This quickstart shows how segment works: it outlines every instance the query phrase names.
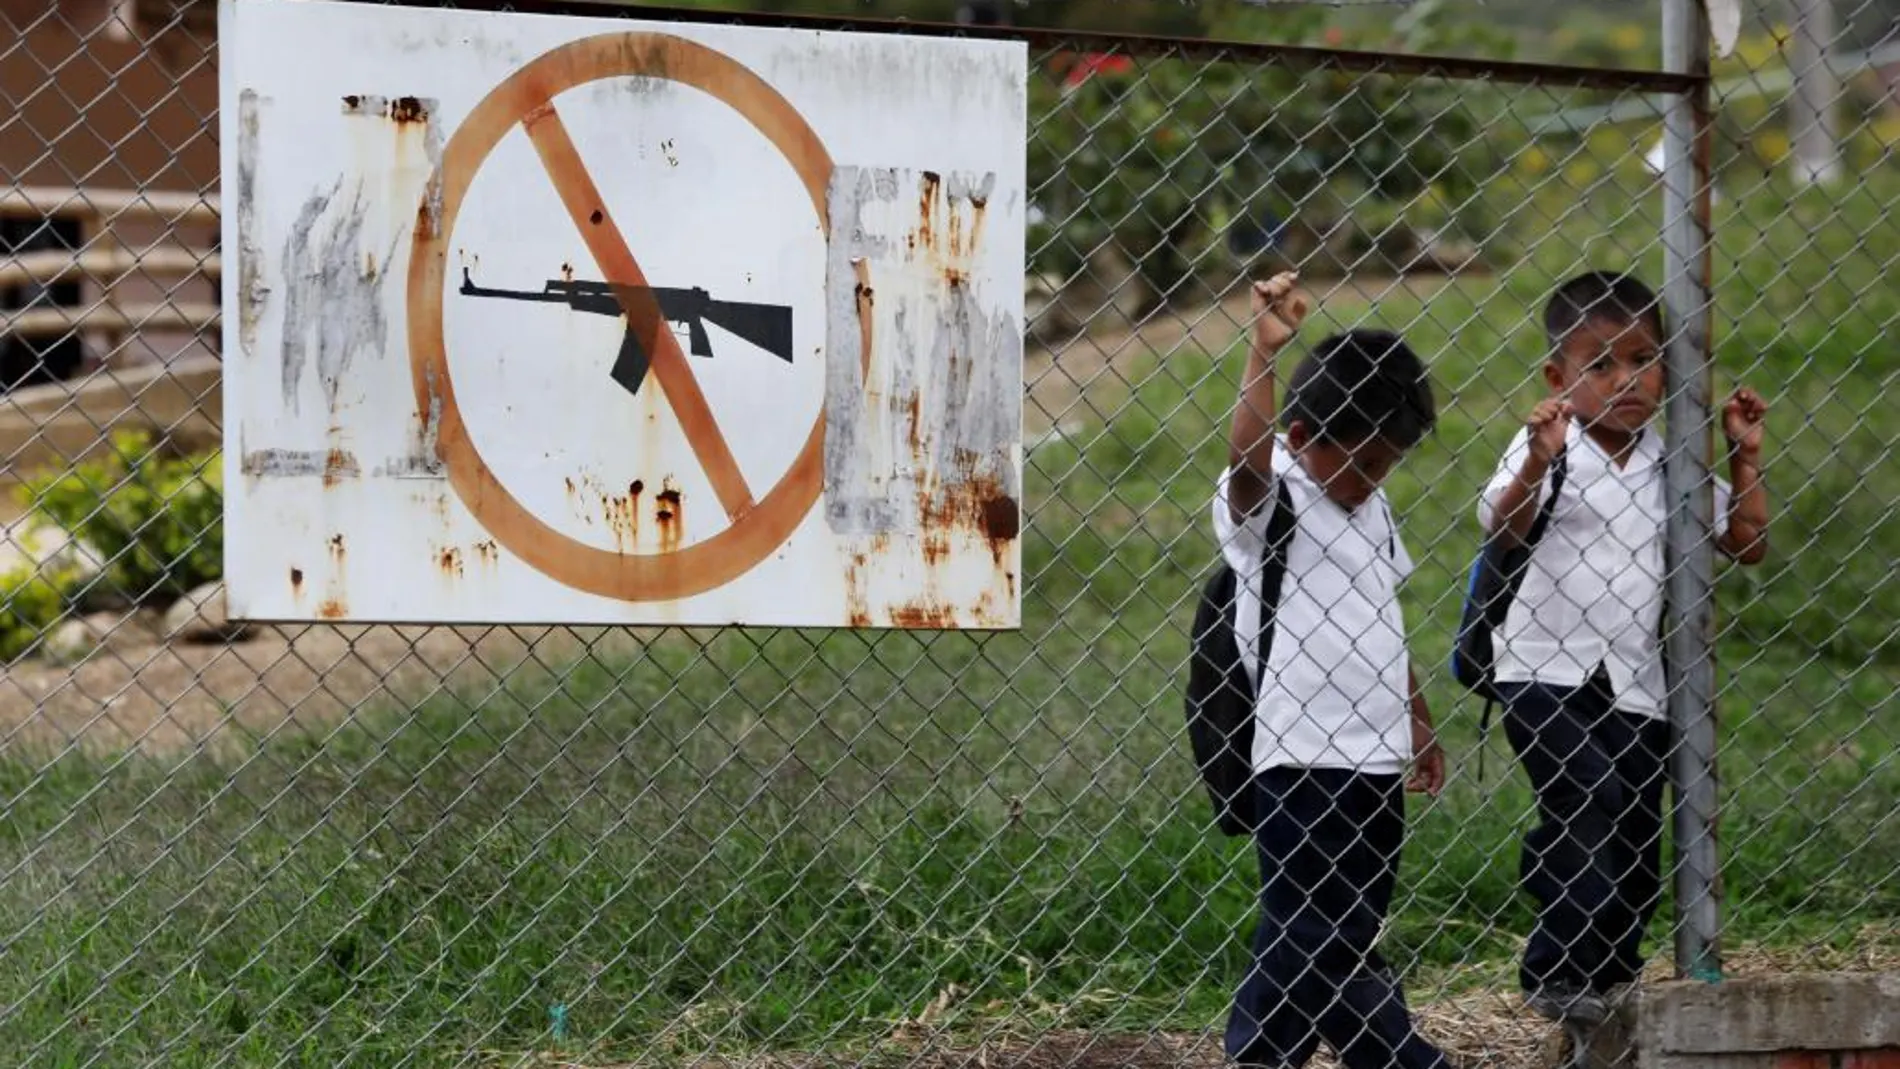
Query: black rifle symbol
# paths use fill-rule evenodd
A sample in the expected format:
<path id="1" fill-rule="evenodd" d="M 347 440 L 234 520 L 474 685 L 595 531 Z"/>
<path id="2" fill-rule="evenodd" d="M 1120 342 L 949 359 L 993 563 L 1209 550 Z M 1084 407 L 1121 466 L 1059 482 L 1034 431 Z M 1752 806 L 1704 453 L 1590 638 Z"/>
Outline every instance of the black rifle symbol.
<path id="1" fill-rule="evenodd" d="M 494 289 L 475 286 L 466 267 L 460 293 L 469 296 L 564 304 L 576 311 L 618 317 L 625 312 L 621 293 L 630 301 L 643 289 L 652 297 L 665 321 L 686 323 L 692 354 L 709 359 L 714 355 L 703 323 L 712 323 L 788 363 L 792 362 L 792 309 L 784 306 L 714 300 L 705 289 L 621 287 L 607 282 L 548 280 L 541 292 Z M 637 393 L 650 367 L 650 356 L 637 337 L 631 316 L 611 376 L 630 393 Z"/>

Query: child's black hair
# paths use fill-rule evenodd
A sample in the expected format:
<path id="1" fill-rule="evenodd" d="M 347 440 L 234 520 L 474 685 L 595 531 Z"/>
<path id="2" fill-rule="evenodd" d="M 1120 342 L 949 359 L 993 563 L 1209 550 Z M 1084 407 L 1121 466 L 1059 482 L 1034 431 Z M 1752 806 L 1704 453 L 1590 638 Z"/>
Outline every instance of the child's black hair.
<path id="1" fill-rule="evenodd" d="M 1631 323 L 1646 318 L 1655 331 L 1659 341 L 1666 337 L 1662 304 L 1646 285 L 1630 275 L 1601 271 L 1590 271 L 1563 282 L 1549 298 L 1544 311 L 1544 326 L 1550 357 L 1558 354 L 1565 339 L 1589 319 L 1602 318 L 1621 323 Z"/>
<path id="2" fill-rule="evenodd" d="M 1334 443 L 1353 443 L 1377 436 L 1409 450 L 1434 428 L 1436 416 L 1432 389 L 1422 360 L 1397 334 L 1383 330 L 1355 329 L 1323 339 L 1295 371 L 1283 406 L 1283 425 L 1290 427 L 1295 420 L 1303 422 L 1316 439 Z"/>

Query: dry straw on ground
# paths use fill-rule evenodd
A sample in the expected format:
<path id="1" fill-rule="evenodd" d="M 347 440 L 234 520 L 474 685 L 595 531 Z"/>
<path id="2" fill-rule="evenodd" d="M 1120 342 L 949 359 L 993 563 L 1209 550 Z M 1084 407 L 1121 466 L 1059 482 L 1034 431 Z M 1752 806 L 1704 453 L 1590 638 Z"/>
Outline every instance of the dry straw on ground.
<path id="1" fill-rule="evenodd" d="M 495 1062 L 523 1069 L 643 1069 L 660 1065 L 715 1069 L 1163 1069 L 1227 1069 L 1217 1032 L 1099 1033 L 1069 1028 L 1034 1029 L 1018 1018 L 992 1017 L 987 1026 L 963 1020 L 954 1025 L 932 1026 L 951 1013 L 959 991 L 952 986 L 873 1048 L 828 1054 L 787 1053 L 735 1058 L 684 1055 L 629 1062 L 574 1060 L 544 1055 Z M 1446 1050 L 1460 1069 L 1556 1069 L 1569 1054 L 1560 1030 L 1527 1011 L 1509 985 L 1509 971 L 1490 966 L 1481 974 L 1490 981 L 1481 989 L 1443 997 L 1415 1007 L 1421 1030 Z M 1799 950 L 1735 947 L 1726 953 L 1725 975 L 1730 978 L 1797 972 L 1900 970 L 1900 922 L 1864 929 L 1842 947 Z M 1655 983 L 1672 979 L 1666 953 L 1650 964 L 1644 982 Z M 1307 1069 L 1338 1069 L 1338 1062 L 1323 1047 Z"/>

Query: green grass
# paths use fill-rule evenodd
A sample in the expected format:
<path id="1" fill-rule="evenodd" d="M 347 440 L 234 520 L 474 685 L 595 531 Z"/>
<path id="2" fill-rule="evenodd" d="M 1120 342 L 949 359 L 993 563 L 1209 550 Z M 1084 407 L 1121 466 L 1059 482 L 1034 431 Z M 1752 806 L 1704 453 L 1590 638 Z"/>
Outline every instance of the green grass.
<path id="1" fill-rule="evenodd" d="M 1117 418 L 1040 448 L 1029 458 L 1025 628 L 1001 636 L 668 631 L 631 663 L 594 662 L 261 741 L 242 757 L 39 758 L 15 744 L 0 752 L 0 1042 L 37 1065 L 380 1065 L 502 1062 L 529 1050 L 562 1050 L 602 1061 L 697 1050 L 863 1049 L 955 987 L 939 1024 L 1197 1029 L 1217 1020 L 1243 962 L 1254 873 L 1244 845 L 1212 835 L 1180 732 L 1179 679 L 1194 586 L 1214 555 L 1204 516 L 1234 374 L 1232 355 L 1186 351 L 1117 370 L 1139 382 Z M 1888 569 L 1900 535 L 1900 469 L 1889 461 L 1897 292 L 1888 271 L 1852 268 L 1891 227 L 1892 183 L 1846 194 L 1839 209 L 1765 194 L 1731 197 L 1721 218 L 1719 369 L 1770 394 L 1775 553 L 1761 569 L 1721 577 L 1724 851 L 1729 941 L 1808 951 L 1900 940 L 1900 773 L 1894 751 L 1900 586 Z M 1535 390 L 1535 302 L 1587 253 L 1655 270 L 1652 192 L 1603 186 L 1569 209 L 1528 261 L 1502 277 L 1466 279 L 1425 301 L 1398 294 L 1372 311 L 1430 355 L 1443 424 L 1390 484 L 1420 569 L 1406 594 L 1418 658 L 1457 768 L 1445 797 L 1418 802 L 1388 945 L 1421 999 L 1471 983 L 1504 983 L 1529 914 L 1515 893 L 1516 847 L 1530 799 L 1497 738 L 1482 782 L 1474 771 L 1477 709 L 1443 674 L 1461 574 L 1477 539 L 1470 499 Z"/>

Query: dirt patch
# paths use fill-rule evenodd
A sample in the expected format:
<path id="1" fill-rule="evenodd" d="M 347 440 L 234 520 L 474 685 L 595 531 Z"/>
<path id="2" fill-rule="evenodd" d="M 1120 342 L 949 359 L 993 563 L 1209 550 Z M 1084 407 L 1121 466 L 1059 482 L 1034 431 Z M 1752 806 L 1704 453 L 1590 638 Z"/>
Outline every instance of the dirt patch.
<path id="1" fill-rule="evenodd" d="M 188 749 L 220 749 L 290 728 L 316 728 L 368 703 L 414 706 L 454 684 L 495 685 L 525 673 L 543 672 L 586 654 L 633 653 L 647 632 L 599 628 L 475 628 L 312 625 L 258 628 L 251 639 L 234 645 L 163 643 L 147 630 L 124 627 L 83 661 L 69 668 L 31 662 L 14 666 L 0 681 L 0 747 L 26 743 L 81 747 L 98 752 L 137 751 L 161 755 Z"/>

